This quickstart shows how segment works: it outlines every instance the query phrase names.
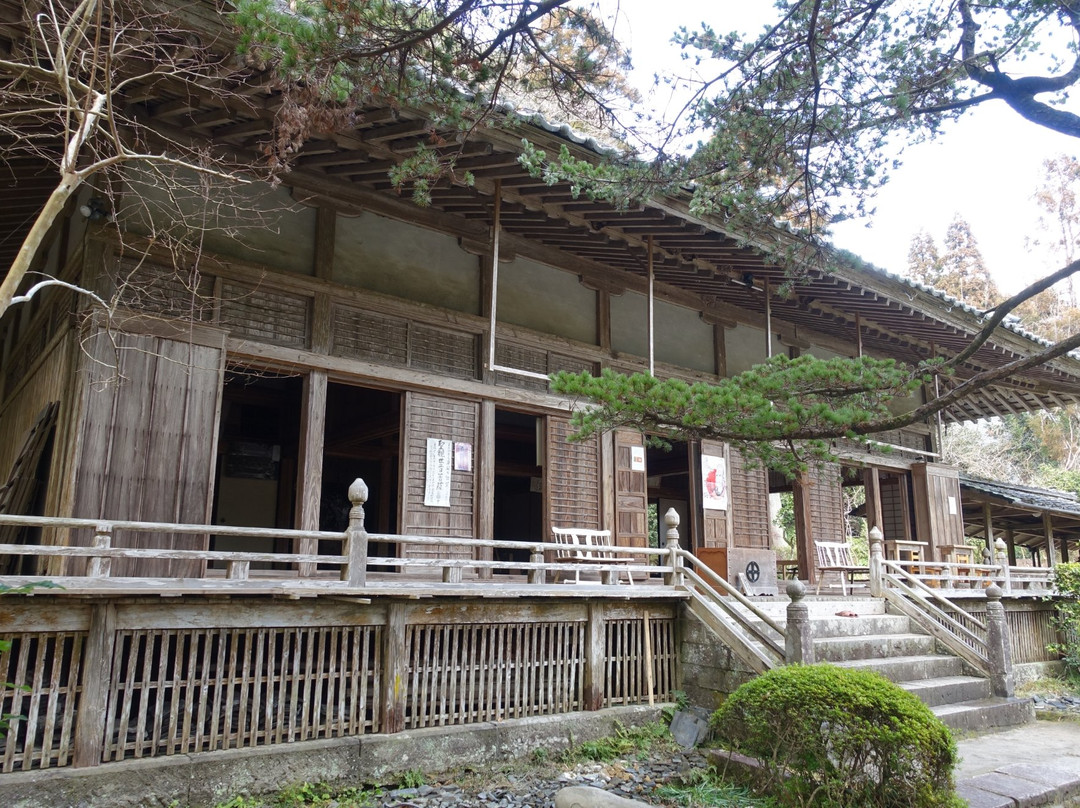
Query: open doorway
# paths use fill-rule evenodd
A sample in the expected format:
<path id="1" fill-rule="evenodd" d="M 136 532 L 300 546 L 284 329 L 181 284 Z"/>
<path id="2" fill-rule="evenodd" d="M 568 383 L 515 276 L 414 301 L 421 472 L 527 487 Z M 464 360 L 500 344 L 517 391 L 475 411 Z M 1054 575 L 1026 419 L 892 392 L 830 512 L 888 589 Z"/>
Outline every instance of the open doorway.
<path id="1" fill-rule="evenodd" d="M 213 524 L 250 527 L 291 528 L 294 520 L 302 379 L 295 376 L 286 377 L 253 371 L 249 368 L 234 368 L 226 372 L 223 392 L 213 518 Z M 243 537 L 213 536 L 210 548 L 216 550 L 288 552 L 290 548 L 284 540 L 258 539 Z"/>
<path id="2" fill-rule="evenodd" d="M 502 540 L 519 541 L 542 541 L 544 537 L 543 462 L 543 423 L 541 418 L 525 413 L 496 409 L 495 414 L 493 538 Z M 529 550 L 514 550 L 496 548 L 495 560 L 529 561 Z"/>
<path id="3" fill-rule="evenodd" d="M 358 476 L 364 480 L 370 491 L 365 508 L 365 527 L 369 533 L 394 534 L 398 532 L 399 470 L 401 427 L 401 394 L 393 392 L 340 383 L 328 383 L 319 525 L 319 530 L 341 532 L 347 528 L 351 505 L 347 496 L 348 487 Z M 370 555 L 384 557 L 396 554 L 397 543 L 373 543 L 369 548 Z"/>
<path id="4" fill-rule="evenodd" d="M 669 509 L 674 508 L 680 519 L 678 528 L 680 545 L 683 549 L 690 550 L 695 546 L 693 523 L 691 518 L 692 486 L 692 458 L 689 443 L 673 440 L 669 448 L 652 446 L 646 447 L 646 459 L 649 512 L 649 547 L 659 547 L 666 543 L 666 527 L 663 519 Z"/>

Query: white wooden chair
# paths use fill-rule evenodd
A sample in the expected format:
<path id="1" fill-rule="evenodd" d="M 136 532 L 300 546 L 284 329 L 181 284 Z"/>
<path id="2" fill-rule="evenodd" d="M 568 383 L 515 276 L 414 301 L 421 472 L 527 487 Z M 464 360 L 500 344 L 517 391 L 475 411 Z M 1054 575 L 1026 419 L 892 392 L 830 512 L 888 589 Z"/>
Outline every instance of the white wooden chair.
<path id="1" fill-rule="evenodd" d="M 633 560 L 632 556 L 615 554 L 608 549 L 612 546 L 611 531 L 573 528 L 560 528 L 552 527 L 555 543 L 565 546 L 565 549 L 556 550 L 555 563 L 616 564 L 630 564 Z M 630 585 L 634 584 L 632 574 L 628 568 L 616 571 L 615 579 L 617 583 L 619 572 L 625 572 Z M 575 583 L 580 583 L 580 569 L 574 569 Z M 556 571 L 557 582 L 565 571 Z M 585 550 L 582 545 L 589 547 Z"/>
<path id="2" fill-rule="evenodd" d="M 829 542 L 819 541 L 815 543 L 818 566 L 818 574 L 816 594 L 820 594 L 821 585 L 826 573 L 834 573 L 839 576 L 842 593 L 846 598 L 849 584 L 853 586 L 856 576 L 869 581 L 869 567 L 855 564 L 852 556 L 850 543 L 842 542 Z"/>

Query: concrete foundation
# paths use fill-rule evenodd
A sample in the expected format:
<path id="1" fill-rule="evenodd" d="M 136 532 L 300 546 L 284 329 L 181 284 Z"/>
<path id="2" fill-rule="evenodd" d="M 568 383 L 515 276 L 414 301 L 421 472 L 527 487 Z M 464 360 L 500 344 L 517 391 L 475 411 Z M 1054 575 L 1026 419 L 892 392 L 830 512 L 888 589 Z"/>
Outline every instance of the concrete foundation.
<path id="1" fill-rule="evenodd" d="M 557 751 L 577 743 L 614 734 L 618 725 L 635 726 L 659 719 L 661 706 L 630 706 L 587 712 L 450 727 L 431 728 L 400 733 L 292 743 L 253 749 L 232 750 L 127 761 L 80 769 L 69 768 L 0 775 L 0 805 L 10 808 L 209 808 L 234 796 L 266 794 L 294 783 L 309 782 L 364 785 L 392 783 L 397 775 L 414 768 L 430 774 L 469 765 L 480 766 L 523 757 L 540 748 Z"/>

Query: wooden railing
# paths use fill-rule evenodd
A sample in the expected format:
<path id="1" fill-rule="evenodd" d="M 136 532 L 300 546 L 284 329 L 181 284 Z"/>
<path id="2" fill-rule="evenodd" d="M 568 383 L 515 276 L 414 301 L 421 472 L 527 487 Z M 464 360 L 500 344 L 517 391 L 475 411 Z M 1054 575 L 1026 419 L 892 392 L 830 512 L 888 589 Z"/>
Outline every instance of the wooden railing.
<path id="1" fill-rule="evenodd" d="M 883 533 L 876 527 L 870 531 L 870 589 L 872 595 L 885 598 L 896 610 L 912 619 L 951 651 L 988 676 L 994 695 L 1012 697 L 1014 690 L 1011 642 L 1007 616 L 1002 602 L 1003 586 L 998 582 L 1008 582 L 1013 569 L 1007 563 L 1004 542 L 999 540 L 996 546 L 996 564 L 894 561 L 883 558 Z M 951 594 L 958 599 L 964 586 L 969 597 L 977 589 L 985 596 L 985 620 L 980 619 L 946 595 Z M 1032 575 L 1025 583 L 1043 586 L 1046 593 L 1052 592 L 1052 570 L 1045 570 L 1045 575 Z"/>
<path id="2" fill-rule="evenodd" d="M 220 588 L 234 590 L 248 584 L 286 581 L 299 588 L 363 589 L 369 586 L 368 571 L 373 568 L 390 570 L 423 580 L 428 586 L 461 584 L 467 571 L 479 580 L 491 579 L 494 573 L 507 573 L 534 586 L 576 573 L 599 574 L 598 586 L 614 586 L 620 570 L 645 580 L 655 573 L 671 576 L 671 566 L 661 563 L 672 558 L 667 549 L 611 546 L 611 563 L 548 560 L 578 547 L 554 542 L 497 540 L 461 537 L 369 534 L 363 526 L 367 488 L 359 478 L 348 490 L 352 508 L 347 530 L 338 532 L 32 516 L 0 514 L 0 526 L 44 528 L 54 531 L 86 530 L 93 534 L 88 546 L 49 544 L 0 544 L 0 556 L 27 556 L 39 559 L 87 559 L 84 573 L 76 575 L 8 575 L 0 579 L 10 585 L 48 579 L 61 585 L 80 589 L 113 588 L 122 583 L 162 586 L 190 584 L 193 579 L 155 575 L 113 575 L 112 563 L 117 559 L 156 561 L 179 560 L 203 562 L 203 573 L 197 577 L 200 592 Z M 147 533 L 163 536 L 214 536 L 285 542 L 291 547 L 319 547 L 321 542 L 340 548 L 339 553 L 277 552 L 129 547 L 117 544 L 117 536 L 126 533 Z M 473 550 L 469 558 L 410 557 L 410 551 L 429 547 Z M 372 556 L 368 552 L 371 545 L 399 547 L 399 554 Z M 528 552 L 528 560 L 494 559 L 499 551 Z M 276 574 L 253 575 L 253 564 L 275 564 Z"/>

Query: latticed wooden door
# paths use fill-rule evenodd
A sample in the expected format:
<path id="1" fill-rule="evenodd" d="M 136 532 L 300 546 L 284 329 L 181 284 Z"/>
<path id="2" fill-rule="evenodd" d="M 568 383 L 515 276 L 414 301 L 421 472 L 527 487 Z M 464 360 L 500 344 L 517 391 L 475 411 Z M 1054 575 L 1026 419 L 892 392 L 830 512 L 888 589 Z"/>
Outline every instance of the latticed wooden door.
<path id="1" fill-rule="evenodd" d="M 476 455 L 479 415 L 479 402 L 413 392 L 405 395 L 405 405 L 402 474 L 402 532 L 407 535 L 462 537 L 474 536 L 476 529 Z M 449 469 L 449 490 L 446 504 L 432 504 L 431 486 L 436 483 L 429 469 L 429 441 L 449 442 L 449 450 L 457 454 Z M 469 548 L 434 545 L 409 544 L 405 548 L 406 557 L 470 558 L 472 554 Z"/>
<path id="2" fill-rule="evenodd" d="M 614 436 L 615 466 L 615 505 L 616 523 L 615 538 L 617 543 L 624 546 L 645 547 L 648 541 L 648 523 L 647 474 L 644 458 L 644 439 L 641 433 L 619 429 Z M 640 456 L 640 462 L 635 461 Z"/>

